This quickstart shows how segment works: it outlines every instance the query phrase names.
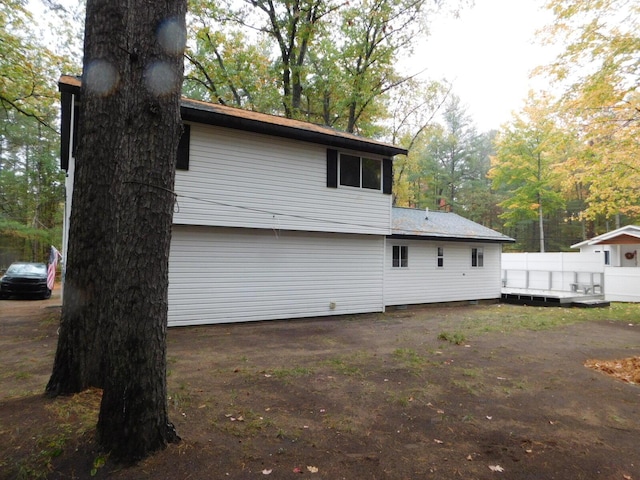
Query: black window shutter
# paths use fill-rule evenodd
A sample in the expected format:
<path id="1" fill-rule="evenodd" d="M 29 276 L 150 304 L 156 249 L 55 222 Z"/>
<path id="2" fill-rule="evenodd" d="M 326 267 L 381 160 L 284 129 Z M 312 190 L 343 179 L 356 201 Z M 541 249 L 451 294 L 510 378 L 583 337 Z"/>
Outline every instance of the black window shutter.
<path id="1" fill-rule="evenodd" d="M 393 164 L 391 159 L 383 159 L 382 167 L 383 171 L 382 170 L 383 176 L 383 193 L 388 194 L 392 194 L 393 176 Z"/>
<path id="2" fill-rule="evenodd" d="M 60 155 L 60 161 L 61 169 L 68 171 L 69 167 L 69 160 L 70 152 L 69 147 L 72 133 L 71 132 L 72 126 L 71 122 L 72 118 L 72 94 L 63 92 L 61 95 L 61 132 Z M 76 116 L 75 122 L 77 125 L 78 119 Z"/>
<path id="3" fill-rule="evenodd" d="M 190 134 L 190 124 L 183 124 L 183 132 L 180 138 L 177 153 L 176 165 L 176 169 L 183 170 L 189 170 L 189 156 Z"/>
<path id="4" fill-rule="evenodd" d="M 338 188 L 338 151 L 331 149 L 327 149 L 327 187 L 332 188 Z"/>

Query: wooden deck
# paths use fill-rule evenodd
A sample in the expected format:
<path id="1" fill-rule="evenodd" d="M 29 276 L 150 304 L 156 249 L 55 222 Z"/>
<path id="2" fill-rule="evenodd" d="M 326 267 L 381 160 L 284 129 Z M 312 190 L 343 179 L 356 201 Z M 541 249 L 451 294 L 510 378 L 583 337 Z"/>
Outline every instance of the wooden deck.
<path id="1" fill-rule="evenodd" d="M 514 288 L 504 287 L 502 290 L 501 301 L 505 303 L 539 306 L 580 307 L 602 307 L 609 306 L 609 302 L 604 301 L 604 295 L 600 294 L 545 290 Z"/>

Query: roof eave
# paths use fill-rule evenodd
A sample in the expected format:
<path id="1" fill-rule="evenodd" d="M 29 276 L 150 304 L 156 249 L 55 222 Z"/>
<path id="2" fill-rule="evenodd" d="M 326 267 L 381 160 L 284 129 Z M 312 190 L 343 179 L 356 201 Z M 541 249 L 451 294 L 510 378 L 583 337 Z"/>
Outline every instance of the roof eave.
<path id="1" fill-rule="evenodd" d="M 301 129 L 282 125 L 263 122 L 259 120 L 231 116 L 221 113 L 194 108 L 183 104 L 180 109 L 183 120 L 204 124 L 235 129 L 255 133 L 292 139 L 314 143 L 336 148 L 355 150 L 391 157 L 402 154 L 407 154 L 407 150 L 399 147 L 371 142 L 364 139 L 347 138 L 326 133 Z"/>
<path id="2" fill-rule="evenodd" d="M 184 98 L 181 101 L 181 114 L 183 120 L 215 126 L 225 127 L 249 132 L 257 133 L 315 143 L 330 147 L 353 150 L 389 157 L 397 155 L 405 155 L 409 152 L 403 148 L 370 139 L 360 138 L 350 134 L 331 133 L 330 127 L 326 127 L 326 132 L 273 123 L 261 120 L 226 114 L 212 110 L 213 104 L 206 108 L 197 108 L 198 103 L 206 103 Z M 77 77 L 64 75 L 59 78 L 58 87 L 60 92 L 79 95 L 81 91 L 81 80 Z"/>
<path id="3" fill-rule="evenodd" d="M 430 234 L 427 235 L 423 234 L 392 233 L 388 238 L 395 239 L 418 240 L 444 241 L 459 242 L 482 243 L 516 243 L 515 239 L 509 237 L 501 238 L 475 237 L 453 236 Z"/>

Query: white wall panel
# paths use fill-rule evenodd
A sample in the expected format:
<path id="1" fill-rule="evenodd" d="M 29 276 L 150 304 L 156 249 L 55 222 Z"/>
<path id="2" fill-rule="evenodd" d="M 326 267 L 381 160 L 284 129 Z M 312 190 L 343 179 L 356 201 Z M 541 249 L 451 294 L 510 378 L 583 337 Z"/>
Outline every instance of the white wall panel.
<path id="1" fill-rule="evenodd" d="M 207 227 L 192 227 L 174 226 L 170 258 L 169 307 L 169 325 L 192 325 L 383 311 L 383 260 L 384 238 L 375 236 L 331 234 Z"/>
<path id="2" fill-rule="evenodd" d="M 500 261 L 501 245 L 491 244 L 444 242 L 387 239 L 385 274 L 385 306 L 397 305 L 490 299 L 499 299 L 501 295 L 501 272 Z M 392 251 L 393 245 L 408 245 L 408 268 L 392 268 Z M 483 248 L 484 260 L 484 267 L 471 267 L 471 248 Z M 444 268 L 437 268 L 437 246 L 444 247 Z"/>
<path id="3" fill-rule="evenodd" d="M 173 223 L 201 225 L 294 230 L 359 233 L 384 235 L 390 232 L 391 196 L 378 191 L 349 188 L 327 188 L 326 183 L 326 148 L 318 145 L 224 128 L 193 124 L 191 128 L 190 163 L 188 171 L 177 170 L 175 188 L 179 196 Z"/>

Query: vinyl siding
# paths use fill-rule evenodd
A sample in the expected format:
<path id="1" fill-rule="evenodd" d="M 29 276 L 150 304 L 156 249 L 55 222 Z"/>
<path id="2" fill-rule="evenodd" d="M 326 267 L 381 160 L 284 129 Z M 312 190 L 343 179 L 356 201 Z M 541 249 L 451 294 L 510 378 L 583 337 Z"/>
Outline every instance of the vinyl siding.
<path id="1" fill-rule="evenodd" d="M 498 299 L 501 295 L 501 245 L 489 244 L 445 242 L 438 243 L 430 241 L 396 240 L 388 239 L 385 266 L 385 306 L 471 300 Z M 393 245 L 408 245 L 408 268 L 392 268 L 392 251 Z M 484 256 L 484 267 L 471 267 L 471 248 L 483 248 Z M 437 268 L 437 246 L 444 247 L 444 268 Z"/>
<path id="2" fill-rule="evenodd" d="M 236 322 L 382 311 L 384 238 L 371 236 L 222 228 L 175 226 L 171 246 L 169 292 L 169 326 Z M 335 309 L 330 308 L 330 302 L 335 302 Z"/>
<path id="3" fill-rule="evenodd" d="M 382 235 L 390 233 L 391 196 L 378 191 L 350 188 L 327 188 L 326 148 L 318 145 L 217 127 L 193 124 L 191 128 L 189 171 L 177 171 L 175 189 L 178 194 L 174 223 L 179 224 L 309 231 L 374 234 Z"/>

